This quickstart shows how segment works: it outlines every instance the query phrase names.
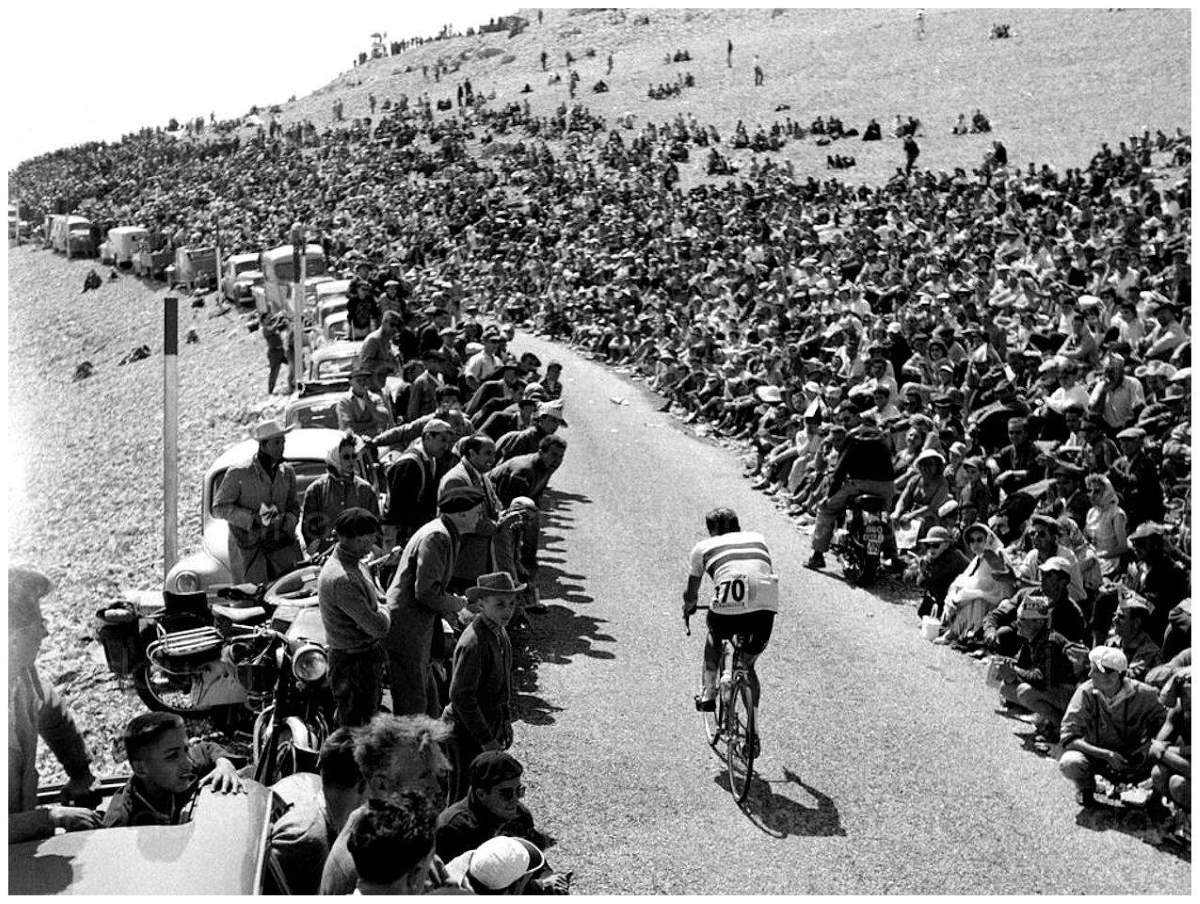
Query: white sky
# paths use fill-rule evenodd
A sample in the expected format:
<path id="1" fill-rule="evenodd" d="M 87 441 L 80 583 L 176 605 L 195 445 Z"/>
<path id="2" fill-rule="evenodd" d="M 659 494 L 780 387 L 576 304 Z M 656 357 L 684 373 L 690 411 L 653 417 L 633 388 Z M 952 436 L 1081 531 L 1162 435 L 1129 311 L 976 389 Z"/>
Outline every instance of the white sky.
<path id="1" fill-rule="evenodd" d="M 371 32 L 387 32 L 388 41 L 435 34 L 446 22 L 461 30 L 516 11 L 522 4 L 505 0 L 435 3 L 359 0 L 320 3 L 271 0 L 207 0 L 197 3 L 119 3 L 73 0 L 34 1 L 7 4 L 3 58 L 6 132 L 2 139 L 6 172 L 24 159 L 54 149 L 93 140 L 112 140 L 138 128 L 213 113 L 220 119 L 243 115 L 250 106 L 284 102 L 290 95 L 304 96 L 350 68 L 359 51 L 369 50 Z"/>

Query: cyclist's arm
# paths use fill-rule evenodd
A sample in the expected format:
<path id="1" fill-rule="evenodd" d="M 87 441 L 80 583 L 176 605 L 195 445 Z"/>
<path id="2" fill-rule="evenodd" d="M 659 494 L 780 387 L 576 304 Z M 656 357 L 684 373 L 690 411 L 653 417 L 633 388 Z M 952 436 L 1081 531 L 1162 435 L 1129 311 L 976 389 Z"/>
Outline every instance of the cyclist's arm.
<path id="1" fill-rule="evenodd" d="M 684 614 L 688 615 L 695 611 L 698 603 L 698 591 L 702 580 L 702 576 L 697 576 L 689 575 L 687 585 L 683 593 L 684 609 Z"/>

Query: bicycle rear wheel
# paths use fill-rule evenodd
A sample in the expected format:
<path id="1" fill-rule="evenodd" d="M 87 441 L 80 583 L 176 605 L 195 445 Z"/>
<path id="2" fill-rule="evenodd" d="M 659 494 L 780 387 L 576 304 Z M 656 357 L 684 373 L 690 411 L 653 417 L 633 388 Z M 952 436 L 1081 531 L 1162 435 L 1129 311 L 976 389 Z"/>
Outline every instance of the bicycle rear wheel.
<path id="1" fill-rule="evenodd" d="M 720 739 L 720 727 L 723 721 L 724 708 L 719 694 L 714 711 L 700 711 L 699 714 L 702 720 L 709 745 L 715 749 Z"/>
<path id="2" fill-rule="evenodd" d="M 754 761 L 755 713 L 752 688 L 742 675 L 737 675 L 731 689 L 729 706 L 726 716 L 726 761 L 731 793 L 739 804 L 745 800 L 752 782 Z"/>

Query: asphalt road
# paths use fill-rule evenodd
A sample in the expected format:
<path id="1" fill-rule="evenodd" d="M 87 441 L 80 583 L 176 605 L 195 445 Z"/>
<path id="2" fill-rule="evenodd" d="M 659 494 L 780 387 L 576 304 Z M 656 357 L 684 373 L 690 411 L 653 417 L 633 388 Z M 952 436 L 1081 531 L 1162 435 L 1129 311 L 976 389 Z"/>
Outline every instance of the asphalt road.
<path id="1" fill-rule="evenodd" d="M 520 677 L 515 752 L 526 765 L 527 803 L 556 843 L 549 851 L 551 864 L 575 871 L 574 889 L 584 894 L 1189 894 L 1191 864 L 1133 835 L 1128 820 L 1082 814 L 1054 762 L 1022 743 L 1031 726 L 998 714 L 981 663 L 919 637 L 914 611 L 801 568 L 809 544 L 767 498 L 750 490 L 733 452 L 685 434 L 638 383 L 537 337 L 520 336 L 515 346 L 564 363 L 567 456 L 551 485 L 540 583 L 549 612 L 534 617 L 533 668 Z M 703 514 L 718 503 L 735 507 L 745 528 L 764 532 L 781 576 L 781 607 L 771 644 L 761 660 L 761 777 L 741 810 L 728 793 L 721 762 L 708 750 L 692 700 L 697 687 L 704 626 L 685 637 L 679 613 L 687 553 L 704 534 Z"/>

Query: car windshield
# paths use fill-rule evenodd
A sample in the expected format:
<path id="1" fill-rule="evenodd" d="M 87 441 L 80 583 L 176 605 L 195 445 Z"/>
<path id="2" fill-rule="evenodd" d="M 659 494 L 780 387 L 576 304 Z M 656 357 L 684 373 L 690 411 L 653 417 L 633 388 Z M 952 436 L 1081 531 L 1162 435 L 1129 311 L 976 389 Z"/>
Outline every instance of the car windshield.
<path id="1" fill-rule="evenodd" d="M 240 274 L 249 270 L 257 269 L 258 265 L 257 259 L 252 259 L 246 261 L 234 264 L 234 268 L 235 274 Z"/>
<path id="2" fill-rule="evenodd" d="M 275 262 L 274 269 L 276 280 L 280 282 L 294 282 L 296 277 L 291 256 Z M 323 256 L 308 255 L 306 266 L 306 276 L 310 277 L 326 274 L 326 263 Z"/>
<path id="3" fill-rule="evenodd" d="M 331 359 L 318 363 L 316 373 L 316 379 L 326 381 L 348 376 L 356 359 L 354 356 L 345 358 Z"/>

